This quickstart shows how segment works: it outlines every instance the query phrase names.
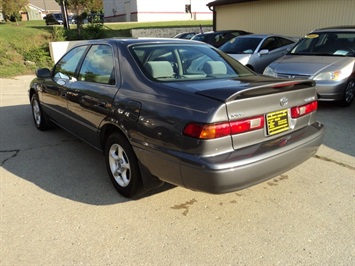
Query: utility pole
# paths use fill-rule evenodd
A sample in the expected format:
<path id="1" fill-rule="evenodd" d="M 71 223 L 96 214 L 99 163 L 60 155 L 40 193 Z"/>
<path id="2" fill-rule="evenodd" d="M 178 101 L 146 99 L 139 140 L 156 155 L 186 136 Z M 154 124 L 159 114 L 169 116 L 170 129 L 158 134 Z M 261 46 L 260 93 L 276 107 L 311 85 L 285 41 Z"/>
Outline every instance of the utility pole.
<path id="1" fill-rule="evenodd" d="M 61 8 L 63 20 L 63 26 L 68 30 L 70 30 L 70 26 L 68 21 L 68 17 L 66 5 L 65 0 L 61 0 Z"/>

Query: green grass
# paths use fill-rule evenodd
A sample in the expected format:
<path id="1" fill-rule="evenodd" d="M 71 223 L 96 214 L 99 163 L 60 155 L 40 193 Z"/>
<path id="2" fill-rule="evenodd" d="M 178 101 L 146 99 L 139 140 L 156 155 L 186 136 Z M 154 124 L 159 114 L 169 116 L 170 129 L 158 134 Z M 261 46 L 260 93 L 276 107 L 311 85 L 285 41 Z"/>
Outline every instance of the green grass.
<path id="1" fill-rule="evenodd" d="M 43 67 L 51 67 L 52 63 L 49 52 L 48 43 L 52 41 L 63 40 L 63 36 L 61 33 L 62 26 L 46 26 L 44 21 L 24 21 L 17 23 L 0 23 L 0 77 L 11 77 L 28 74 L 33 74 L 36 68 Z M 140 28 L 157 28 L 172 27 L 207 26 L 212 26 L 212 21 L 192 21 L 147 22 L 111 23 L 105 23 L 103 28 L 106 37 L 130 37 L 130 30 Z M 76 29 L 76 25 L 71 25 L 71 33 L 75 33 Z"/>

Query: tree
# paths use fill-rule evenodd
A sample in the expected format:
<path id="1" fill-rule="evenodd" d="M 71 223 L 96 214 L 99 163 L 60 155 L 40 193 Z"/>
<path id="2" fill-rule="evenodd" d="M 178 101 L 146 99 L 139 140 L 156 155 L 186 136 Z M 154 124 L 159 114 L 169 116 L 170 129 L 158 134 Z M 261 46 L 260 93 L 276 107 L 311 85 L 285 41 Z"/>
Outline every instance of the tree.
<path id="1" fill-rule="evenodd" d="M 84 21 L 88 18 L 88 14 L 92 12 L 95 13 L 101 13 L 103 10 L 103 0 L 55 0 L 62 8 L 62 13 L 66 13 L 63 7 L 64 6 L 69 10 L 75 14 L 74 17 L 75 20 L 77 25 L 77 38 L 80 39 L 82 34 L 81 34 L 83 27 Z M 101 28 L 102 24 L 98 25 L 91 25 L 93 29 L 91 30 L 97 31 Z M 67 29 L 69 29 L 69 26 L 66 26 Z M 62 15 L 65 17 L 65 14 Z"/>
<path id="2" fill-rule="evenodd" d="M 96 13 L 103 13 L 103 0 L 93 0 L 92 5 L 89 6 L 91 7 L 89 7 L 91 12 Z"/>
<path id="3" fill-rule="evenodd" d="M 26 5 L 30 4 L 29 3 L 29 0 L 1 0 L 0 5 L 1 3 L 2 9 L 2 11 L 6 19 L 7 18 L 13 16 L 17 24 L 18 24 L 18 19 L 21 10 L 25 10 Z"/>

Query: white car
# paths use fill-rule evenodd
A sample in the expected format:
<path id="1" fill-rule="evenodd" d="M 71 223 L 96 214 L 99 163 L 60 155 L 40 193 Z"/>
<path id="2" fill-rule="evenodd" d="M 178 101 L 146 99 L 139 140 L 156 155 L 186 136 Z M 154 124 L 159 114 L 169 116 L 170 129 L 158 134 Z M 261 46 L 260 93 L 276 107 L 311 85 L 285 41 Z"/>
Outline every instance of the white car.
<path id="1" fill-rule="evenodd" d="M 258 73 L 262 73 L 266 66 L 287 53 L 294 45 L 296 40 L 288 37 L 276 35 L 264 34 L 251 34 L 237 37 L 232 39 L 220 47 L 219 49 L 228 54 L 241 63 L 246 66 Z"/>

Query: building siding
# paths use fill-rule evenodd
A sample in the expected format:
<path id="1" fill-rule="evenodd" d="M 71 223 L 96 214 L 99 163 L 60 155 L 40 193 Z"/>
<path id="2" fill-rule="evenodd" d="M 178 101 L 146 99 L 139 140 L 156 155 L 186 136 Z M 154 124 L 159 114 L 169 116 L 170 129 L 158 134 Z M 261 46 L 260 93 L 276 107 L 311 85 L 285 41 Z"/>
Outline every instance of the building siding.
<path id="1" fill-rule="evenodd" d="M 215 6 L 216 16 L 216 30 L 235 29 L 240 29 L 256 33 L 273 33 L 301 37 L 312 30 L 317 28 L 324 27 L 342 25 L 355 25 L 355 0 L 260 0 L 260 1 L 219 6 Z"/>

